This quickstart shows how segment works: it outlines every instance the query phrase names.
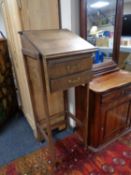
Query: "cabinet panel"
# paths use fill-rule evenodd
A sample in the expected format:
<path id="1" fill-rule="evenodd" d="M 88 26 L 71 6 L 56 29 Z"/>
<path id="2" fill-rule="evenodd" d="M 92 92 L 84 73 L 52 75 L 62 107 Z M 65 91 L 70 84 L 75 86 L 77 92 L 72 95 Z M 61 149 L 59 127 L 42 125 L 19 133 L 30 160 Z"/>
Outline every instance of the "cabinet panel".
<path id="1" fill-rule="evenodd" d="M 43 86 L 42 79 L 41 75 L 39 71 L 39 63 L 38 59 L 34 59 L 30 57 L 29 57 L 25 58 L 25 59 L 28 72 L 29 80 L 29 85 L 31 88 L 31 92 L 32 92 L 31 96 L 33 97 L 33 101 L 35 104 L 34 106 L 35 110 L 36 114 L 37 112 L 38 121 L 40 121 L 44 120 L 46 115 L 45 111 L 45 99 L 42 97 L 46 96 L 42 94 L 44 93 L 43 89 Z M 62 92 L 52 93 L 49 92 L 47 95 L 48 96 L 49 112 L 50 116 L 52 116 L 56 114 L 61 113 L 64 111 L 64 105 L 63 94 Z M 63 117 L 64 119 L 64 116 Z"/>
<path id="2" fill-rule="evenodd" d="M 103 117 L 104 119 L 104 132 L 103 139 L 106 140 L 107 140 L 114 135 L 115 137 L 115 134 L 119 133 L 119 131 L 120 131 L 128 126 L 127 123 L 128 125 L 128 116 L 129 102 L 125 102 L 125 103 L 115 105 L 111 108 L 110 109 L 106 109 Z"/>

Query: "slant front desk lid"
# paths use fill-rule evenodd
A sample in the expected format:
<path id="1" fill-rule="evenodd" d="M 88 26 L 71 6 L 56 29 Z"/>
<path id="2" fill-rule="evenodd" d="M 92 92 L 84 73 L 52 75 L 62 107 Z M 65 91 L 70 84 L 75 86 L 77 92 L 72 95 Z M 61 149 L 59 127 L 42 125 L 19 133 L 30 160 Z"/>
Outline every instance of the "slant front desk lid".
<path id="1" fill-rule="evenodd" d="M 80 54 L 84 54 L 93 52 L 97 49 L 95 47 L 77 35 L 66 29 L 58 30 L 59 29 L 54 30 L 54 29 L 52 30 L 43 30 L 25 31 L 19 33 L 29 42 L 27 47 L 29 49 L 27 50 L 26 49 L 26 48 L 23 48 L 23 51 L 26 51 L 32 50 L 34 52 L 34 47 L 35 48 L 35 52 L 39 52 L 39 53 L 47 58 L 47 59 L 56 57 L 58 58 L 62 56 L 66 56 L 68 52 L 68 56 L 73 55 Z M 32 47 L 33 47 L 32 49 L 30 48 Z M 25 46 L 25 44 L 23 45 Z M 30 47 L 29 46 L 30 44 Z"/>

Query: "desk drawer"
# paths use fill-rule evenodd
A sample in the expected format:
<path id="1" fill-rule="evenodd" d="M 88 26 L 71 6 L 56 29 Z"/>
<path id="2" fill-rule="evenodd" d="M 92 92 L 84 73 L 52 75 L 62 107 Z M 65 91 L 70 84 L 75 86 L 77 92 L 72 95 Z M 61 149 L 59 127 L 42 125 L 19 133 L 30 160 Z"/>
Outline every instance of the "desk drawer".
<path id="1" fill-rule="evenodd" d="M 91 70 L 92 64 L 92 60 L 91 55 L 85 57 L 81 57 L 75 56 L 74 58 L 66 58 L 60 59 L 60 62 L 59 59 L 54 60 L 52 61 L 48 61 L 48 70 L 49 78 L 58 78 L 66 75 L 70 75 L 76 73 L 89 70 L 90 68 Z M 68 59 L 68 61 L 66 60 Z"/>
<path id="2" fill-rule="evenodd" d="M 65 90 L 72 87 L 78 86 L 82 84 L 86 84 L 90 81 L 92 76 L 92 72 L 90 71 L 84 71 L 86 72 L 82 72 L 77 74 L 66 76 L 61 78 L 53 79 L 50 80 L 50 87 L 52 92 L 59 90 Z"/>

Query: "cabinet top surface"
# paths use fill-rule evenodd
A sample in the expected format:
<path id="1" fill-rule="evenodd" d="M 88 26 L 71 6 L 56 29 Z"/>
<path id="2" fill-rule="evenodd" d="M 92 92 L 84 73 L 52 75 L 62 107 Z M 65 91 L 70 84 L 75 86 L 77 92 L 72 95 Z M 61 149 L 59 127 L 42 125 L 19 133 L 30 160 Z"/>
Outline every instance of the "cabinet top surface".
<path id="1" fill-rule="evenodd" d="M 121 70 L 113 73 L 107 74 L 97 78 L 93 79 L 90 83 L 90 90 L 94 91 L 98 93 L 104 92 L 115 88 L 120 87 L 127 84 L 131 83 L 131 73 L 126 71 Z"/>
<path id="2" fill-rule="evenodd" d="M 95 47 L 80 37 L 70 31 L 66 29 L 59 30 L 55 29 L 57 30 L 52 29 L 54 30 L 43 30 L 25 31 L 21 32 L 21 33 L 32 45 L 37 51 L 47 58 L 52 58 L 57 56 L 57 57 L 69 55 L 83 54 L 86 53 L 94 52 L 96 49 Z"/>

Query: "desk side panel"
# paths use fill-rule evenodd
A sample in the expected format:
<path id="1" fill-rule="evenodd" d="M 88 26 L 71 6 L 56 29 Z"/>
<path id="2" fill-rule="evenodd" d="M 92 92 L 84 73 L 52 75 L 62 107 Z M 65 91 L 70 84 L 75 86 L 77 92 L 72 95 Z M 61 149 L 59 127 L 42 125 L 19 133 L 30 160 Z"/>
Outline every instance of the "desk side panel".
<path id="1" fill-rule="evenodd" d="M 27 73 L 30 90 L 32 101 L 34 111 L 36 120 L 44 127 L 46 127 L 45 120 L 46 116 L 45 109 L 45 99 L 43 98 L 44 94 L 43 87 L 44 83 L 42 81 L 42 77 L 41 77 L 39 69 L 40 69 L 39 64 L 39 60 L 37 59 L 32 58 L 28 56 L 25 56 L 25 61 Z M 52 129 L 61 128 L 63 129 L 65 127 L 64 120 L 64 115 L 63 113 L 64 109 L 64 105 L 63 92 L 51 93 L 48 92 L 47 94 L 48 98 L 49 111 L 51 122 L 51 124 L 56 126 L 57 127 Z M 62 126 L 58 124 L 63 122 Z M 44 88 L 46 88 L 45 85 Z M 58 115 L 59 113 L 60 115 L 60 116 Z"/>

